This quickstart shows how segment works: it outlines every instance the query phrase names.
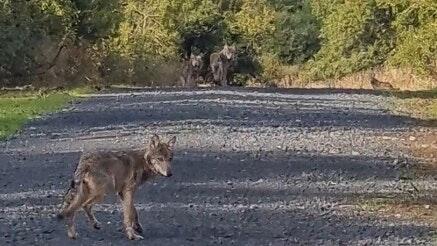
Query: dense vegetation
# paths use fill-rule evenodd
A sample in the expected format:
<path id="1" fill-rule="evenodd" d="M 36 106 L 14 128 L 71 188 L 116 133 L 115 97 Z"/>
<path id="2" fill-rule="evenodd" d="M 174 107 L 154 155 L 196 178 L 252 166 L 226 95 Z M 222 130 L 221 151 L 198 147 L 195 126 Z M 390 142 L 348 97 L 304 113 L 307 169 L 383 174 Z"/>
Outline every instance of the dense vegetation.
<path id="1" fill-rule="evenodd" d="M 429 88 L 437 79 L 437 0 L 368 0 L 364 1 L 324 0 L 96 0 L 0 0 L 0 86 L 15 86 L 31 82 L 40 85 L 63 85 L 83 82 L 94 83 L 170 84 L 176 82 L 180 72 L 181 60 L 191 52 L 205 54 L 205 62 L 208 54 L 219 49 L 225 42 L 236 44 L 239 52 L 235 80 L 239 83 L 246 83 L 251 76 L 256 76 L 261 83 L 279 83 L 284 76 L 302 82 L 335 79 L 374 68 L 381 70 L 403 69 L 416 77 L 425 78 Z"/>

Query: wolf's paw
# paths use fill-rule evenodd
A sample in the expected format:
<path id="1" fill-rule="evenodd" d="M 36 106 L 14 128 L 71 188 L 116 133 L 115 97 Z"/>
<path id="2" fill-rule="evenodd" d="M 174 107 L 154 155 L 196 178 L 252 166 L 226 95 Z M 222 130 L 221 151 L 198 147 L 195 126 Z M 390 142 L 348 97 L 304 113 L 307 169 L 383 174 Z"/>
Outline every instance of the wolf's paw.
<path id="1" fill-rule="evenodd" d="M 94 221 L 92 225 L 94 229 L 99 230 L 101 229 L 101 223 L 98 221 Z"/>
<path id="2" fill-rule="evenodd" d="M 127 228 L 126 227 L 126 232 L 128 239 L 133 240 L 141 240 L 145 238 L 135 233 L 135 230 L 131 227 Z"/>
<path id="3" fill-rule="evenodd" d="M 134 228 L 134 229 L 136 232 L 141 234 L 142 232 L 143 234 L 143 229 L 141 224 L 140 223 L 136 223 L 133 228 Z"/>
<path id="4" fill-rule="evenodd" d="M 63 220 L 65 217 L 63 213 L 62 212 L 57 214 L 56 215 L 56 219 L 59 221 Z"/>
<path id="5" fill-rule="evenodd" d="M 68 236 L 69 238 L 74 240 L 78 238 L 78 233 L 74 232 L 68 232 Z"/>

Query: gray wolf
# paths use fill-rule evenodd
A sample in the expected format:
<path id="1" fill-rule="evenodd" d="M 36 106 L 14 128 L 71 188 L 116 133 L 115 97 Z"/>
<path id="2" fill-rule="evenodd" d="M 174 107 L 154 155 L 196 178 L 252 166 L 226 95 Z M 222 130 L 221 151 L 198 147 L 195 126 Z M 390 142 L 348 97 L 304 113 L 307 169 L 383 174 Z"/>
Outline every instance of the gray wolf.
<path id="1" fill-rule="evenodd" d="M 226 43 L 224 47 L 220 52 L 210 54 L 210 66 L 213 76 L 214 82 L 218 82 L 222 86 L 227 86 L 228 82 L 228 78 L 229 72 L 233 70 L 233 68 L 235 61 L 236 53 L 236 49 L 235 45 L 229 46 Z"/>
<path id="2" fill-rule="evenodd" d="M 127 237 L 132 240 L 144 238 L 137 233 L 142 233 L 142 228 L 138 220 L 138 214 L 135 208 L 133 199 L 136 189 L 143 183 L 153 177 L 158 176 L 163 176 L 168 177 L 172 176 L 171 167 L 174 146 L 176 141 L 175 136 L 167 142 L 161 140 L 158 135 L 154 135 L 144 149 L 136 150 L 95 152 L 82 155 L 79 162 L 68 190 L 64 198 L 61 210 L 57 217 L 66 220 L 68 236 L 72 239 L 77 238 L 74 221 L 77 210 L 83 208 L 86 215 L 94 228 L 99 229 L 100 225 L 92 211 L 92 206 L 97 203 L 102 202 L 106 194 L 113 193 L 118 195 L 122 204 L 123 210 L 123 219 L 124 229 Z"/>
<path id="3" fill-rule="evenodd" d="M 197 55 L 191 54 L 191 55 L 189 59 L 184 61 L 184 65 L 183 72 L 181 78 L 182 86 L 194 87 L 198 81 L 199 80 L 201 71 L 203 67 L 202 55 Z"/>

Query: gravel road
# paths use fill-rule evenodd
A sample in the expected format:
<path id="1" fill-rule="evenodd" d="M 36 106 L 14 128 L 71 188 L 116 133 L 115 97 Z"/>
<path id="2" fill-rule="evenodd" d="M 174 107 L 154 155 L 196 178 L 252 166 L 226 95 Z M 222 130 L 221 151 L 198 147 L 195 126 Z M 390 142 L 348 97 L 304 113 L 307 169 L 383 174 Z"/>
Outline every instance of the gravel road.
<path id="1" fill-rule="evenodd" d="M 415 163 L 405 150 L 409 140 L 400 138 L 410 131 L 429 131 L 410 118 L 391 115 L 387 109 L 391 99 L 383 96 L 316 91 L 244 89 L 179 91 L 169 90 L 142 90 L 125 93 L 98 94 L 70 104 L 60 112 L 44 116 L 29 123 L 20 135 L 0 144 L 0 245 L 270 245 L 432 245 L 432 227 L 426 223 L 400 218 L 379 216 L 361 211 L 353 206 L 358 198 L 378 198 L 409 197 L 414 187 L 402 178 L 407 167 Z M 77 218 L 79 239 L 75 241 L 67 239 L 64 224 L 55 220 L 54 216 L 81 152 L 98 149 L 120 149 L 143 146 L 153 132 L 169 137 L 174 135 L 178 138 L 174 163 L 173 177 L 156 179 L 144 185 L 136 195 L 136 203 L 144 229 L 145 241 L 129 243 L 122 231 L 120 208 L 115 197 L 110 197 L 102 204 L 96 207 L 96 216 L 104 224 L 100 231 L 92 230 L 82 213 Z M 429 178 L 414 179 L 415 186 L 425 192 L 437 191 L 436 181 Z"/>

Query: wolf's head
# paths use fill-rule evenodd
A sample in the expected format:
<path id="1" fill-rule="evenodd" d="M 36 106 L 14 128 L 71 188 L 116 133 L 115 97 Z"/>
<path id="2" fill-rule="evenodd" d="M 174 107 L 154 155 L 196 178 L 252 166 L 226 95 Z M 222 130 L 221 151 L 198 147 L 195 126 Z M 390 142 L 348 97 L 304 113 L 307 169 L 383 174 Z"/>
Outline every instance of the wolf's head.
<path id="1" fill-rule="evenodd" d="M 198 55 L 191 54 L 190 59 L 191 66 L 197 69 L 201 69 L 203 65 L 202 56 L 202 54 Z"/>
<path id="2" fill-rule="evenodd" d="M 174 137 L 167 142 L 162 141 L 156 133 L 151 139 L 144 158 L 152 165 L 153 170 L 163 176 L 168 177 L 172 176 L 171 164 L 173 157 L 173 149 L 176 141 L 176 137 Z"/>
<path id="3" fill-rule="evenodd" d="M 230 60 L 234 60 L 236 55 L 236 49 L 235 45 L 230 46 L 229 47 L 226 43 L 222 51 L 222 53 L 226 58 L 226 59 Z"/>

